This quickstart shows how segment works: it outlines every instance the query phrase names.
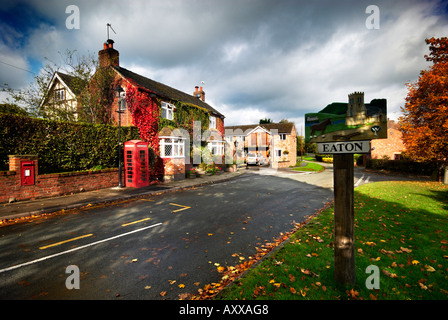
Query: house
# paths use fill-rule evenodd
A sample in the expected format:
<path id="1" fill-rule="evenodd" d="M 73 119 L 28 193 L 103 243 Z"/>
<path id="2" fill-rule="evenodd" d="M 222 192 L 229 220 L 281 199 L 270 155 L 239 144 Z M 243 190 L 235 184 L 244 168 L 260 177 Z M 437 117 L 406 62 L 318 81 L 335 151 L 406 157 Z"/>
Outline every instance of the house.
<path id="1" fill-rule="evenodd" d="M 244 159 L 249 152 L 254 152 L 268 159 L 270 164 L 274 168 L 283 168 L 296 165 L 297 149 L 297 133 L 294 123 L 288 122 L 283 122 L 279 123 L 261 124 L 229 126 L 225 127 L 225 137 L 229 151 L 233 154 L 237 154 Z"/>
<path id="2" fill-rule="evenodd" d="M 388 129 L 387 139 L 375 139 L 371 140 L 371 150 L 370 155 L 372 159 L 382 159 L 397 160 L 401 160 L 401 153 L 406 150 L 402 140 L 402 134 L 399 128 L 399 124 L 394 121 L 387 119 L 387 131 Z"/>
<path id="3" fill-rule="evenodd" d="M 40 103 L 40 109 L 44 112 L 46 117 L 59 119 L 61 120 L 76 121 L 78 118 L 78 105 L 77 98 L 80 93 L 80 79 L 70 75 L 57 71 L 54 74 L 48 86 L 47 93 Z"/>
<path id="4" fill-rule="evenodd" d="M 200 129 L 209 133 L 208 138 L 201 142 L 202 147 L 213 151 L 211 155 L 224 158 L 224 115 L 205 102 L 205 93 L 202 87 L 197 86 L 191 95 L 136 73 L 120 66 L 119 59 L 119 51 L 114 48 L 114 40 L 108 39 L 103 45 L 103 49 L 99 51 L 99 68 L 93 77 L 88 87 L 90 91 L 105 91 L 100 95 L 106 119 L 110 119 L 111 124 L 125 126 L 138 126 L 142 140 L 148 141 L 152 151 L 152 158 L 153 168 L 149 175 L 154 179 L 174 180 L 185 179 L 185 167 L 192 163 L 192 138 L 195 123 L 200 123 Z M 119 98 L 113 91 L 119 86 L 124 90 L 125 102 L 125 108 L 119 110 Z M 82 102 L 78 101 L 78 110 L 83 107 Z M 101 88 L 97 84 L 101 82 Z M 101 81 L 96 81 L 99 77 Z"/>

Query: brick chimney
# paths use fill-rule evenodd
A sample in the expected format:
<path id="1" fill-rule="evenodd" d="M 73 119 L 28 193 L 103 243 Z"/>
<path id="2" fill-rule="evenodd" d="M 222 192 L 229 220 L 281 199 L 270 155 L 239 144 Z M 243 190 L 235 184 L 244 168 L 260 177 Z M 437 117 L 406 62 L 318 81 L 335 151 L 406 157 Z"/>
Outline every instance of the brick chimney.
<path id="1" fill-rule="evenodd" d="M 111 39 L 109 39 L 104 43 L 103 48 L 103 50 L 100 50 L 98 54 L 99 54 L 99 63 L 100 67 L 116 66 L 117 68 L 119 65 L 119 52 L 113 48 L 113 43 L 115 42 Z"/>
<path id="2" fill-rule="evenodd" d="M 203 91 L 203 87 L 201 87 L 195 86 L 195 90 L 193 94 L 194 96 L 199 98 L 203 101 L 205 101 L 205 92 Z"/>

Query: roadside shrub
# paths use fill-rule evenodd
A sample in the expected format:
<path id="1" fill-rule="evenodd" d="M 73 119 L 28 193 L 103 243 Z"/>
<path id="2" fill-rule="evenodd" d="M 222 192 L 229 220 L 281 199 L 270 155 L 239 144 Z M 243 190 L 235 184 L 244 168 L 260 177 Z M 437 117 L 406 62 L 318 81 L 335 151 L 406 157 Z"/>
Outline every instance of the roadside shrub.
<path id="1" fill-rule="evenodd" d="M 17 154 L 36 154 L 39 158 L 39 173 L 50 173 L 80 171 L 96 168 L 118 167 L 118 127 L 107 125 L 99 125 L 65 122 L 32 118 L 9 114 L 0 114 L 0 171 L 8 170 L 8 155 Z M 121 127 L 121 142 L 134 139 L 140 139 L 139 130 L 134 127 Z"/>
<path id="2" fill-rule="evenodd" d="M 434 172 L 438 170 L 437 163 L 433 162 L 418 162 L 407 160 L 398 160 L 376 159 L 368 159 L 366 162 L 366 169 L 380 170 L 384 170 L 398 172 L 429 176 L 431 176 Z"/>

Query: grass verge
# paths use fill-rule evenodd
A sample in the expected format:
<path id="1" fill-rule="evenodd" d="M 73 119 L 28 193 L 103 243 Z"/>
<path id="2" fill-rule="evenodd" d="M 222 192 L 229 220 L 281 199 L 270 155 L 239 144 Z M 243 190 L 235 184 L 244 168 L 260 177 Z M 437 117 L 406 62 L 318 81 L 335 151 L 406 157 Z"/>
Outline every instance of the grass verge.
<path id="1" fill-rule="evenodd" d="M 311 171 L 320 172 L 326 169 L 318 163 L 310 162 L 305 166 L 303 167 L 296 167 L 292 168 L 292 170 L 297 171 Z"/>
<path id="2" fill-rule="evenodd" d="M 289 299 L 324 300 L 352 299 L 395 300 L 413 299 L 434 300 L 448 300 L 448 186 L 434 182 L 379 182 L 364 185 L 355 189 L 355 234 L 356 286 L 347 288 L 338 287 L 334 281 L 333 234 L 333 206 L 324 211 L 292 235 L 284 246 L 219 293 L 213 299 L 264 299 L 285 300 Z M 365 269 L 370 265 L 378 266 L 380 289 L 366 289 L 366 281 L 370 275 Z"/>

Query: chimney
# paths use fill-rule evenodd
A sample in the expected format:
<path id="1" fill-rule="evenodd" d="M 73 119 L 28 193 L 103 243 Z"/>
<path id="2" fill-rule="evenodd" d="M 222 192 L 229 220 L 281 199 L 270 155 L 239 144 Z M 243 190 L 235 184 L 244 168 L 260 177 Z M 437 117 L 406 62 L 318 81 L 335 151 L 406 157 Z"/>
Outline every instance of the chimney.
<path id="1" fill-rule="evenodd" d="M 203 87 L 201 87 L 195 86 L 195 90 L 193 94 L 195 97 L 199 98 L 203 101 L 205 101 L 205 92 L 203 91 Z M 199 91 L 198 89 L 199 87 Z"/>
<path id="2" fill-rule="evenodd" d="M 113 48 L 114 41 L 112 39 L 108 39 L 104 44 L 103 46 L 103 50 L 99 50 L 99 63 L 100 67 L 116 66 L 117 68 L 119 65 L 119 52 Z"/>

